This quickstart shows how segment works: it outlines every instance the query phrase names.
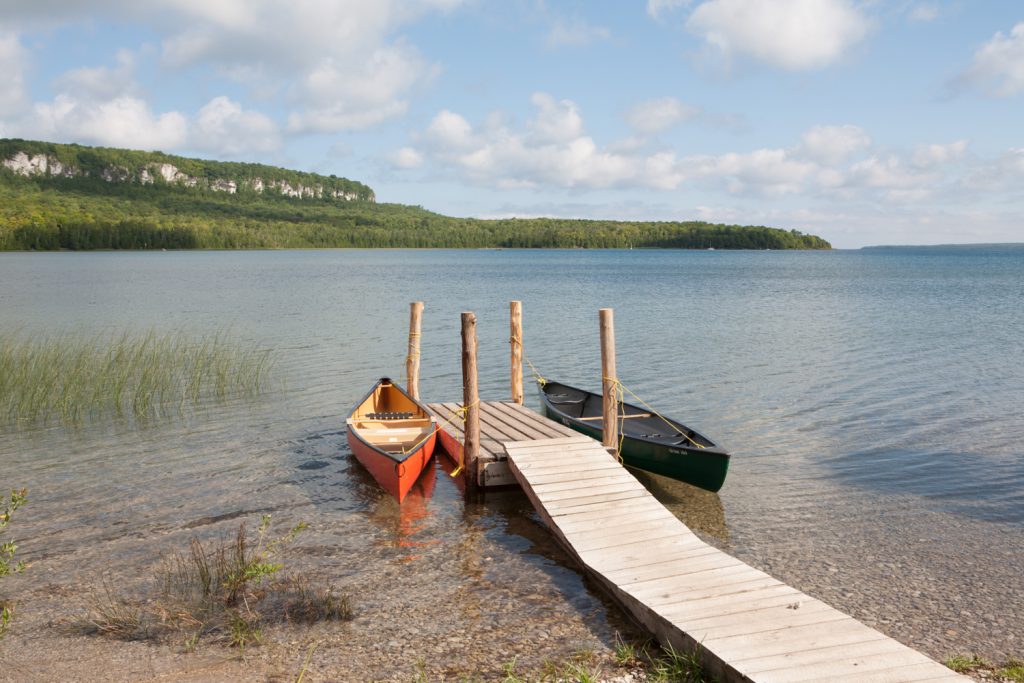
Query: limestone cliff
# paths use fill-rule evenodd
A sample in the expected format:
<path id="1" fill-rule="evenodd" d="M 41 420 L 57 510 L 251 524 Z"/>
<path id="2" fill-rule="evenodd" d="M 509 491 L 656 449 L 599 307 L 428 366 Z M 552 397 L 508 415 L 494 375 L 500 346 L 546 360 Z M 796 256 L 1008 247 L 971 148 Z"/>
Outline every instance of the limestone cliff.
<path id="1" fill-rule="evenodd" d="M 235 194 L 242 191 L 300 199 L 313 198 L 322 199 L 375 201 L 375 195 L 367 185 L 343 178 L 291 171 L 263 165 L 208 161 L 175 157 L 158 152 L 143 152 L 8 139 L 0 141 L 0 165 L 14 174 L 40 178 L 98 178 L 110 183 L 164 184 Z"/>

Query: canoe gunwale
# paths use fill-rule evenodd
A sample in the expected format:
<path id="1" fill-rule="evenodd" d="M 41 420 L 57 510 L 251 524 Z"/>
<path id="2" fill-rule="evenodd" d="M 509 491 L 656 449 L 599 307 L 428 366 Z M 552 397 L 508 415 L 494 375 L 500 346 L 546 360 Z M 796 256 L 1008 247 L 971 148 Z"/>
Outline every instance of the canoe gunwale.
<path id="1" fill-rule="evenodd" d="M 393 461 L 396 465 L 401 464 L 421 451 L 432 436 L 436 435 L 439 430 L 436 420 L 423 405 L 400 386 L 387 377 L 383 377 L 375 383 L 367 394 L 355 404 L 346 420 L 346 425 L 349 433 L 361 443 L 374 452 Z M 390 387 L 397 390 L 413 403 L 422 414 L 425 421 L 432 426 L 432 430 L 425 433 L 416 443 L 415 447 L 404 453 L 394 453 L 383 449 L 366 439 L 355 425 L 355 420 L 354 416 L 361 406 L 374 395 L 384 382 L 388 382 Z"/>
<path id="2" fill-rule="evenodd" d="M 725 480 L 731 460 L 729 453 L 701 434 L 676 421 L 654 414 L 651 419 L 621 420 L 624 424 L 651 430 L 654 434 L 623 431 L 618 451 L 625 465 L 687 483 L 714 493 L 720 490 Z M 596 440 L 602 440 L 603 426 L 599 421 L 579 419 L 591 415 L 602 399 L 600 395 L 557 382 L 548 382 L 540 386 L 542 413 Z M 571 399 L 560 403 L 576 407 L 581 418 L 567 413 L 548 395 L 560 390 L 566 391 L 562 396 Z M 664 426 L 659 431 L 651 424 L 652 418 L 669 424 L 679 435 L 664 434 Z M 624 416 L 643 411 L 638 407 L 619 401 Z M 696 439 L 703 447 L 683 446 L 678 440 Z"/>
<path id="3" fill-rule="evenodd" d="M 600 432 L 604 430 L 599 421 L 595 424 L 590 420 L 582 420 L 561 410 L 558 406 L 567 404 L 580 405 L 590 397 L 602 398 L 600 394 L 590 392 L 558 382 L 548 382 L 540 388 L 541 398 L 544 404 L 560 417 L 571 421 L 577 426 Z M 687 439 L 687 431 L 711 445 L 699 447 L 670 442 L 667 438 L 645 438 L 627 433 L 620 433 L 621 438 L 654 445 L 668 450 L 730 458 L 730 454 L 705 436 L 676 420 L 655 414 L 659 418 L 678 430 L 682 439 Z M 557 403 L 551 400 L 547 392 L 547 387 L 552 385 L 563 387 L 586 394 L 583 399 Z M 638 406 L 619 400 L 619 406 L 625 410 L 619 415 L 629 415 L 631 410 L 637 413 L 648 413 L 649 411 Z"/>

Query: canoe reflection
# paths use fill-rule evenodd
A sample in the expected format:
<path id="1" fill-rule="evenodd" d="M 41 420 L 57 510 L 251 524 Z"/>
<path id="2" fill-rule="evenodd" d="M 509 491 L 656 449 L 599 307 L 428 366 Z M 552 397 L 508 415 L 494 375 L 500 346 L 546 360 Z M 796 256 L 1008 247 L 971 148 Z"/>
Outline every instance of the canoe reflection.
<path id="1" fill-rule="evenodd" d="M 437 471 L 436 458 L 432 458 L 426 465 L 423 471 L 401 503 L 388 494 L 379 495 L 372 504 L 369 515 L 390 532 L 383 541 L 384 545 L 408 550 L 408 554 L 399 559 L 406 562 L 418 560 L 420 556 L 414 550 L 441 542 L 422 533 L 430 526 L 426 523 L 431 513 L 430 506 L 437 480 Z"/>

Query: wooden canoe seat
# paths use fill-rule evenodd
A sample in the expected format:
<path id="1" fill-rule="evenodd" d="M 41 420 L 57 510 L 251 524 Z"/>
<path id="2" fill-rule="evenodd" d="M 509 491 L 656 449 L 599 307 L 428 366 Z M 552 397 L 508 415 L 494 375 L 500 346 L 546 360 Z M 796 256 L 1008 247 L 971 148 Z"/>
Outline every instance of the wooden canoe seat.
<path id="1" fill-rule="evenodd" d="M 410 419 L 415 415 L 411 412 L 374 412 L 366 415 L 367 418 L 377 420 L 387 420 Z"/>

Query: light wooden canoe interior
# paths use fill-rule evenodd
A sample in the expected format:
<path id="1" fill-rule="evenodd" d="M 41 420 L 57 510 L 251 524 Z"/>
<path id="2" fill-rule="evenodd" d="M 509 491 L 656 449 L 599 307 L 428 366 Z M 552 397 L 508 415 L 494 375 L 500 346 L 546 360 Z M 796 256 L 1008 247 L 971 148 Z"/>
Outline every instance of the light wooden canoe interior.
<path id="1" fill-rule="evenodd" d="M 381 383 L 356 409 L 347 421 L 349 428 L 355 430 L 365 441 L 382 450 L 395 453 L 407 452 L 421 442 L 435 430 L 436 422 L 425 410 L 391 383 Z"/>

